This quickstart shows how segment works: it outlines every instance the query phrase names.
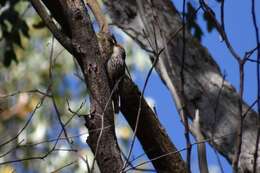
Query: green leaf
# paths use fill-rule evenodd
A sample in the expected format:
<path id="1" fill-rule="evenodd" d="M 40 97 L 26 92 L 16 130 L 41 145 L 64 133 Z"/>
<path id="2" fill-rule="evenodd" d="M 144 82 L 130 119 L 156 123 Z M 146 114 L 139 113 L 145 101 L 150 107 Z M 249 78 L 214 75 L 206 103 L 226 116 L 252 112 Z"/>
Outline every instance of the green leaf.
<path id="1" fill-rule="evenodd" d="M 199 25 L 197 23 L 197 17 L 196 10 L 189 1 L 187 4 L 187 28 L 191 33 L 194 29 L 193 35 L 196 39 L 197 38 L 200 42 L 203 35 L 203 32 Z"/>
<path id="2" fill-rule="evenodd" d="M 20 47 L 23 48 L 22 46 L 21 39 L 20 35 L 18 30 L 14 29 L 16 30 L 13 30 L 12 34 L 11 32 L 13 42 Z"/>
<path id="3" fill-rule="evenodd" d="M 20 29 L 24 36 L 27 36 L 25 37 L 30 38 L 29 32 L 29 28 L 26 22 L 25 21 L 21 21 Z"/>
<path id="4" fill-rule="evenodd" d="M 207 30 L 208 32 L 212 32 L 212 31 L 215 27 L 213 22 L 210 16 L 206 11 L 203 15 L 203 17 L 206 22 L 207 26 Z"/>
<path id="5" fill-rule="evenodd" d="M 4 66 L 8 67 L 12 64 L 11 63 L 13 60 L 17 62 L 17 58 L 13 48 L 5 50 L 4 55 L 4 63 L 3 61 Z"/>
<path id="6" fill-rule="evenodd" d="M 9 8 L 9 9 L 5 11 L 2 13 L 2 17 L 9 21 L 11 24 L 15 25 L 17 23 L 19 15 L 19 13 L 12 8 Z"/>
<path id="7" fill-rule="evenodd" d="M 7 0 L 1 0 L 0 3 L 0 5 L 4 6 L 6 4 Z"/>
<path id="8" fill-rule="evenodd" d="M 196 24 L 194 27 L 194 37 L 196 37 L 200 42 L 201 40 L 201 39 L 203 35 L 203 31 L 202 30 L 199 26 L 199 25 Z"/>
<path id="9" fill-rule="evenodd" d="M 41 29 L 45 27 L 45 23 L 42 21 L 39 22 L 34 24 L 33 23 L 33 27 L 37 29 Z"/>

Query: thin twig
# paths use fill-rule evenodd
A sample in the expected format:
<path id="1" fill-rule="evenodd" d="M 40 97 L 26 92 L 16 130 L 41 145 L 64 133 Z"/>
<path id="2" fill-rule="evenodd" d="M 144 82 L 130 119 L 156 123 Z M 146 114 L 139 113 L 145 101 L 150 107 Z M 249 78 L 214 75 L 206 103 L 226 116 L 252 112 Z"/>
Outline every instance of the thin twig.
<path id="1" fill-rule="evenodd" d="M 225 33 L 225 29 L 224 16 L 224 10 L 225 0 L 221 0 L 221 23 L 222 29 Z"/>
<path id="2" fill-rule="evenodd" d="M 25 130 L 30 123 L 32 119 L 35 114 L 36 111 L 40 108 L 44 101 L 45 97 L 44 95 L 39 102 L 35 107 L 29 118 L 24 125 L 16 135 L 10 139 L 6 141 L 1 143 L 0 146 L 0 148 L 9 143 L 13 141 L 18 138 L 21 133 Z"/>
<path id="3" fill-rule="evenodd" d="M 253 173 L 256 173 L 257 169 L 257 167 L 258 161 L 257 163 L 258 155 L 259 144 L 260 134 L 260 64 L 258 63 L 256 64 L 257 68 L 257 74 L 256 72 L 257 83 L 257 108 L 258 112 L 257 125 L 257 135 L 255 147 L 254 156 L 253 169 Z M 260 41 L 259 30 L 257 24 L 256 16 L 255 11 L 255 0 L 252 0 L 252 3 L 251 12 L 254 26 L 256 38 L 257 52 L 257 62 L 260 62 Z"/>
<path id="4" fill-rule="evenodd" d="M 142 90 L 139 101 L 138 111 L 137 115 L 135 129 L 134 127 L 133 137 L 129 151 L 127 156 L 127 160 L 125 161 L 121 171 L 122 172 L 126 167 L 132 152 L 135 140 L 139 122 L 141 111 L 142 99 L 150 77 L 154 68 L 157 63 L 161 53 L 162 53 L 164 49 L 161 49 L 158 54 L 157 54 L 155 59 L 146 77 L 146 78 L 143 89 Z"/>
<path id="5" fill-rule="evenodd" d="M 237 53 L 234 49 L 229 40 L 226 34 L 221 25 L 216 18 L 212 9 L 206 4 L 204 0 L 199 0 L 199 1 L 204 12 L 207 13 L 214 24 L 218 32 L 219 33 L 226 44 L 227 47 L 236 60 L 238 61 L 242 59 Z"/>
<path id="6" fill-rule="evenodd" d="M 238 171 L 238 167 L 239 159 L 241 151 L 243 136 L 242 138 L 243 132 L 244 119 L 243 112 L 243 103 L 244 83 L 244 66 L 247 60 L 246 56 L 242 59 L 236 52 L 230 43 L 230 42 L 223 27 L 218 21 L 214 15 L 214 13 L 212 9 L 206 4 L 204 0 L 200 0 L 200 3 L 204 12 L 208 14 L 210 18 L 213 22 L 217 30 L 226 44 L 226 45 L 233 56 L 236 60 L 239 65 L 239 93 L 238 108 L 238 112 L 240 119 L 238 123 L 237 132 L 237 138 L 235 150 L 234 158 L 232 162 L 233 168 L 233 172 L 235 173 Z M 222 2 L 222 10 L 224 10 L 224 2 Z"/>
<path id="7" fill-rule="evenodd" d="M 233 169 L 234 173 L 236 173 L 238 171 L 238 167 L 239 159 L 241 151 L 243 136 L 243 127 L 244 123 L 243 110 L 243 101 L 242 101 L 244 90 L 244 67 L 245 61 L 241 60 L 243 61 L 239 61 L 239 74 L 240 78 L 239 90 L 239 98 L 238 102 L 239 116 L 240 120 L 239 118 L 238 128 L 237 137 L 236 146 L 235 157 L 234 157 L 232 165 L 233 165 Z"/>
<path id="8" fill-rule="evenodd" d="M 15 96 L 20 94 L 27 93 L 37 93 L 44 96 L 49 97 L 51 97 L 51 95 L 43 92 L 44 91 L 40 91 L 39 89 L 31 89 L 33 90 L 21 91 L 16 91 L 16 92 L 4 95 L 0 95 L 0 99 L 2 99 Z"/>
<path id="9" fill-rule="evenodd" d="M 134 167 L 136 168 L 143 165 L 147 164 L 153 161 L 158 160 L 162 158 L 166 157 L 170 155 L 179 153 L 188 149 L 187 147 L 181 149 L 180 150 L 167 153 L 156 157 L 147 161 L 140 163 Z M 217 137 L 205 139 L 205 140 L 192 143 L 191 142 L 192 147 L 194 145 L 198 145 L 198 144 L 212 141 L 227 137 L 227 136 L 231 136 L 235 134 L 235 133 L 236 132 L 225 135 Z M 132 170 L 131 168 L 127 169 L 126 168 L 125 172 Z"/>
<path id="10" fill-rule="evenodd" d="M 4 154 L 0 155 L 0 159 L 1 158 L 9 154 L 18 148 L 19 148 L 19 146 L 23 141 L 24 143 L 24 139 L 19 142 L 17 143 L 19 144 L 17 144 L 6 152 Z"/>
<path id="11" fill-rule="evenodd" d="M 53 80 L 53 69 L 54 65 L 53 61 L 54 49 L 54 37 L 52 37 L 51 48 L 49 59 L 49 78 L 50 84 L 51 88 L 50 86 L 50 91 L 52 96 L 51 98 L 54 108 L 55 111 L 60 125 L 61 125 L 63 131 L 65 136 L 67 139 L 68 145 L 70 145 L 72 149 L 71 142 L 72 144 L 72 142 L 69 141 L 67 132 L 65 127 L 63 123 L 61 118 L 61 114 L 56 103 L 53 92 L 52 88 Z"/>
<path id="12" fill-rule="evenodd" d="M 246 52 L 244 58 L 248 60 L 251 60 L 250 57 L 253 53 L 254 55 L 254 52 L 258 50 L 260 47 L 260 45 L 257 46 L 253 49 Z M 255 61 L 257 61 L 256 59 Z"/>
<path id="13" fill-rule="evenodd" d="M 49 29 L 53 34 L 58 41 L 71 53 L 73 52 L 72 47 L 73 47 L 71 43 L 71 39 L 66 35 L 59 29 L 51 18 L 48 14 L 44 6 L 41 1 L 37 0 L 30 0 L 30 1 L 37 12 L 42 19 L 43 21 Z"/>
<path id="14" fill-rule="evenodd" d="M 121 82 L 124 77 L 124 75 L 122 76 L 118 79 L 113 87 L 111 92 L 107 101 L 103 112 L 101 116 L 101 128 L 97 141 L 96 149 L 95 150 L 94 157 L 91 168 L 91 172 L 93 172 L 94 166 L 94 164 L 96 160 L 96 158 L 98 151 L 99 146 L 103 132 L 104 128 L 104 120 L 103 118 L 107 108 L 109 104 L 112 99 L 112 97 L 114 93 L 118 87 L 119 83 Z"/>
<path id="15" fill-rule="evenodd" d="M 63 169 L 73 165 L 77 163 L 77 160 L 75 160 L 71 162 L 53 171 L 50 173 L 57 173 Z"/>

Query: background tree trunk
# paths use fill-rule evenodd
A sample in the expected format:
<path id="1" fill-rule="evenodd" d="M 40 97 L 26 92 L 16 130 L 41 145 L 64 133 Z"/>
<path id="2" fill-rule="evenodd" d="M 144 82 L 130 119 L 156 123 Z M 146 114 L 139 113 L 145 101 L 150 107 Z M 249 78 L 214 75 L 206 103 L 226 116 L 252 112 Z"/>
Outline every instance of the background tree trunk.
<path id="1" fill-rule="evenodd" d="M 181 30 L 182 25 L 180 16 L 170 0 L 152 0 L 152 2 L 145 0 L 107 0 L 105 3 L 113 23 L 119 27 L 131 37 L 154 58 L 154 55 L 151 50 L 162 49 L 166 49 L 161 55 L 156 66 L 156 70 L 164 83 L 170 91 L 175 102 L 176 106 L 179 112 L 184 104 L 188 110 L 190 118 L 194 118 L 195 109 L 199 109 L 200 113 L 200 125 L 202 133 L 208 138 L 215 138 L 209 143 L 219 152 L 231 163 L 235 155 L 235 149 L 236 134 L 240 118 L 238 105 L 239 101 L 239 95 L 231 84 L 224 79 L 218 66 L 206 49 L 195 39 L 188 33 L 186 35 L 186 56 L 184 64 L 184 97 L 181 93 L 181 80 L 180 73 L 182 64 L 182 53 L 183 43 Z M 252 171 L 253 165 L 253 155 L 255 148 L 255 144 L 257 133 L 257 113 L 249 109 L 248 105 L 244 102 L 243 107 L 243 113 L 247 113 L 244 123 L 241 152 L 240 157 L 239 168 L 239 172 Z M 258 172 L 260 172 L 260 161 L 258 158 Z M 148 39 L 151 43 L 153 48 L 149 47 Z"/>

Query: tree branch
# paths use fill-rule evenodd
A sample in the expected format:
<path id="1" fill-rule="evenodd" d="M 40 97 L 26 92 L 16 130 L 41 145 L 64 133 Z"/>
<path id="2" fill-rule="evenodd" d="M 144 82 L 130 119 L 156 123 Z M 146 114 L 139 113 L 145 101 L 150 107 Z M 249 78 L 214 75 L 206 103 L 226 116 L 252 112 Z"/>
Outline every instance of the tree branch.
<path id="1" fill-rule="evenodd" d="M 217 140 L 210 142 L 216 150 L 225 156 L 227 160 L 231 163 L 235 155 L 235 147 L 234 142 L 237 137 L 234 132 L 236 132 L 240 121 L 239 110 L 237 103 L 239 99 L 239 95 L 232 85 L 225 80 L 223 82 L 223 77 L 218 66 L 212 57 L 204 47 L 187 32 L 186 35 L 186 54 L 184 72 L 184 97 L 181 93 L 181 82 L 180 75 L 182 55 L 182 33 L 178 33 L 174 38 L 169 37 L 182 27 L 180 16 L 170 0 L 153 0 L 153 6 L 146 0 L 139 0 L 146 12 L 139 11 L 135 0 L 107 0 L 105 3 L 113 23 L 117 25 L 121 28 L 129 35 L 137 40 L 139 44 L 147 50 L 151 49 L 147 40 L 140 31 L 145 29 L 148 33 L 149 40 L 157 40 L 157 44 L 159 48 L 165 48 L 164 52 L 160 58 L 156 67 L 156 70 L 170 91 L 177 107 L 178 111 L 182 111 L 182 105 L 186 106 L 190 118 L 194 118 L 195 110 L 200 109 L 200 125 L 202 134 L 207 138 L 216 137 L 225 134 L 233 134 L 233 135 Z M 257 112 L 250 110 L 244 121 L 242 142 L 239 167 L 241 171 L 252 171 L 253 167 L 253 156 L 255 144 L 250 141 L 256 141 L 257 133 Z M 243 101 L 243 113 L 250 107 Z M 155 47 L 155 43 L 153 43 L 152 47 Z M 221 89 L 221 95 L 218 96 Z M 256 170 L 260 170 L 259 166 Z"/>
<path id="2" fill-rule="evenodd" d="M 48 14 L 43 5 L 39 0 L 31 0 L 31 2 L 34 8 L 45 23 L 45 24 L 48 28 L 53 34 L 54 36 L 64 47 L 66 49 L 71 53 L 72 53 L 72 48 L 71 41 L 68 37 L 67 35 L 66 35 L 59 29 L 58 28 L 54 22 Z M 58 9 L 57 11 L 59 11 Z"/>
<path id="3" fill-rule="evenodd" d="M 137 136 L 148 158 L 152 160 L 152 159 L 165 154 L 170 153 L 177 151 L 176 147 L 172 144 L 169 137 L 160 123 L 155 114 L 142 97 L 141 104 L 140 110 L 141 109 L 137 131 Z M 139 105 L 141 93 L 136 85 L 128 78 L 124 78 L 120 88 L 121 110 L 132 129 L 134 129 L 136 125 L 136 122 L 139 109 Z M 169 155 L 160 159 L 152 161 L 153 164 L 157 172 L 173 172 L 186 173 L 185 163 L 182 159 L 180 153 Z"/>

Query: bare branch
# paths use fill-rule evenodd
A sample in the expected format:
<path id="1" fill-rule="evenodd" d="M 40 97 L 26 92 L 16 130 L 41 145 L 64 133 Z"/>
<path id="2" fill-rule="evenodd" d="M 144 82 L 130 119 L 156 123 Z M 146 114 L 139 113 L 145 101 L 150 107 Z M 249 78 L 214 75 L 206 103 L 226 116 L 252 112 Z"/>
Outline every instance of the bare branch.
<path id="1" fill-rule="evenodd" d="M 39 1 L 41 0 L 30 0 L 33 6 L 42 19 L 43 21 L 49 29 L 53 34 L 58 41 L 71 53 L 72 53 L 72 46 L 71 41 L 68 36 L 67 36 L 60 30 L 58 28 L 51 18 L 50 17 L 45 9 L 45 8 L 41 2 Z"/>
<path id="2" fill-rule="evenodd" d="M 176 147 L 172 143 L 169 137 L 160 123 L 152 109 L 149 106 L 142 96 L 142 101 L 140 101 L 141 92 L 138 89 L 138 88 L 129 78 L 125 77 L 121 85 L 120 90 L 121 106 L 121 110 L 132 129 L 135 129 L 137 120 L 138 111 L 141 111 L 139 119 L 138 126 L 136 134 L 145 152 L 149 159 L 152 159 L 158 156 L 163 155 L 167 153 L 177 151 Z M 157 171 L 168 172 L 175 172 L 186 173 L 186 168 L 185 163 L 182 158 L 180 154 L 176 154 L 174 155 L 169 155 L 159 160 L 153 160 L 152 162 Z M 140 109 L 139 104 L 140 102 L 142 103 Z M 128 169 L 126 167 L 125 171 Z M 132 162 L 133 160 L 129 161 Z"/>
<path id="3" fill-rule="evenodd" d="M 258 119 L 257 126 L 258 126 L 257 130 L 257 134 L 255 147 L 254 156 L 253 169 L 253 173 L 256 173 L 257 171 L 257 160 L 259 155 L 258 151 L 259 149 L 260 131 L 260 64 L 258 63 L 256 63 L 257 73 L 256 72 L 257 84 L 257 103 Z M 252 4 L 251 11 L 253 21 L 254 29 L 255 29 L 257 53 L 257 62 L 260 62 L 260 39 L 259 30 L 257 24 L 255 9 L 255 0 L 252 0 Z"/>

